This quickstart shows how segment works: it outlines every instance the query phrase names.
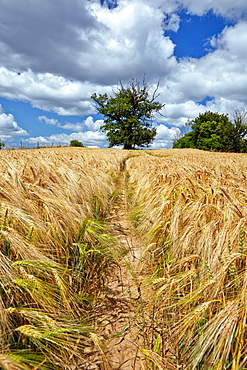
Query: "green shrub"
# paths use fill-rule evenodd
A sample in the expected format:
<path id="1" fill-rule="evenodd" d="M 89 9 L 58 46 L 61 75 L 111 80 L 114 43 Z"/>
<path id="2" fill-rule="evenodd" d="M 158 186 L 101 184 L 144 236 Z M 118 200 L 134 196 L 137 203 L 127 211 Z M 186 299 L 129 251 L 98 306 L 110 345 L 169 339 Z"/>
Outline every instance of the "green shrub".
<path id="1" fill-rule="evenodd" d="M 77 140 L 71 140 L 70 142 L 70 146 L 77 147 L 84 147 L 84 145 L 82 144 L 83 143 Z"/>

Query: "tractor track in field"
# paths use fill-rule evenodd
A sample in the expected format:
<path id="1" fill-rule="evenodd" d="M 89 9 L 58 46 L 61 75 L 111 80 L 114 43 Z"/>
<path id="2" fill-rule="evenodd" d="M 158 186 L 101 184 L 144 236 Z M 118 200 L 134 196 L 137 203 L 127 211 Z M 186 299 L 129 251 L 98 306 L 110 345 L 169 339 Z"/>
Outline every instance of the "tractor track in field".
<path id="1" fill-rule="evenodd" d="M 145 357 L 142 349 L 146 347 L 145 338 L 145 324 L 144 313 L 145 299 L 142 295 L 142 272 L 144 259 L 143 246 L 143 241 L 140 234 L 135 230 L 129 217 L 126 178 L 127 173 L 123 164 L 120 168 L 119 177 L 116 186 L 118 190 L 117 196 L 111 203 L 108 215 L 109 234 L 117 240 L 117 244 L 122 248 L 126 250 L 126 254 L 119 261 L 111 266 L 106 277 L 104 293 L 98 304 L 95 308 L 95 314 L 97 318 L 96 328 L 96 332 L 100 333 L 101 349 L 101 358 L 96 361 L 92 361 L 85 370 L 143 370 L 147 369 Z M 174 370 L 179 369 L 175 365 L 168 368 L 164 367 L 164 370 Z M 168 341 L 167 348 L 169 348 Z"/>
<path id="2" fill-rule="evenodd" d="M 140 348 L 143 344 L 143 339 L 140 335 L 140 331 L 137 325 L 138 318 L 137 314 L 140 304 L 140 287 L 138 283 L 140 276 L 140 271 L 142 244 L 140 237 L 133 229 L 132 223 L 128 218 L 127 194 L 125 180 L 125 171 L 122 167 L 117 185 L 119 192 L 117 198 L 112 202 L 109 213 L 109 219 L 110 233 L 118 242 L 121 248 L 125 249 L 127 252 L 121 259 L 117 265 L 113 267 L 108 276 L 105 284 L 108 291 L 103 304 L 100 308 L 102 313 L 100 325 L 105 339 L 107 349 L 106 354 L 109 370 L 128 370 L 133 369 L 140 370 L 144 368 L 142 364 L 143 360 L 140 355 Z"/>

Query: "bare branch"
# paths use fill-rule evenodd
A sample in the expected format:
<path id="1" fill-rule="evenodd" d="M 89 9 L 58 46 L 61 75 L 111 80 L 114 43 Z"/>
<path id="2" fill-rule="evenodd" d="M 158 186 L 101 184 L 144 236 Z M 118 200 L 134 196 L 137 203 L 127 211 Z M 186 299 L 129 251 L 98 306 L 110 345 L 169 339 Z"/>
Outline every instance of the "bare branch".
<path id="1" fill-rule="evenodd" d="M 246 111 L 243 107 L 242 109 L 236 109 L 233 113 L 233 118 L 235 123 L 240 123 L 244 125 L 246 125 L 247 123 L 247 109 Z"/>
<path id="2" fill-rule="evenodd" d="M 158 90 L 160 85 L 160 81 L 158 81 L 158 82 L 152 96 L 152 101 L 153 101 L 158 98 L 160 94 L 156 94 Z"/>

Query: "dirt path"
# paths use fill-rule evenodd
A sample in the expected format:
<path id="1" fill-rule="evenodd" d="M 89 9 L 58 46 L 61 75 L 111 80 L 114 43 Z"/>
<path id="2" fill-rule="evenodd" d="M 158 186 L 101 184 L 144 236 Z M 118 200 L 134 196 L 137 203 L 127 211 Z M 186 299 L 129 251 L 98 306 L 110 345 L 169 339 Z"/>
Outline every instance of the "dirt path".
<path id="1" fill-rule="evenodd" d="M 119 262 L 119 266 L 115 266 L 110 272 L 105 285 L 108 291 L 103 304 L 101 307 L 102 313 L 99 325 L 103 333 L 107 349 L 108 370 L 118 370 L 143 369 L 142 361 L 139 350 L 143 343 L 143 339 L 140 333 L 140 329 L 137 325 L 138 319 L 138 312 L 140 308 L 140 286 L 139 288 L 141 258 L 142 242 L 135 231 L 130 221 L 127 216 L 127 198 L 125 184 L 125 171 L 123 170 L 120 174 L 117 186 L 119 190 L 118 196 L 112 203 L 109 214 L 109 222 L 111 235 L 118 240 L 120 246 L 128 251 L 124 257 Z"/>
<path id="2" fill-rule="evenodd" d="M 134 228 L 129 218 L 127 192 L 128 191 L 125 180 L 126 172 L 124 168 L 120 171 L 120 175 L 116 186 L 119 192 L 118 195 L 111 204 L 108 217 L 108 221 L 110 229 L 110 233 L 127 252 L 109 271 L 105 283 L 105 292 L 96 309 L 97 322 L 96 331 L 102 335 L 101 339 L 105 347 L 103 350 L 103 362 L 89 366 L 87 369 L 98 370 L 144 370 L 148 368 L 142 349 L 150 347 L 145 342 L 145 332 L 147 328 L 143 312 L 145 304 L 142 295 L 142 269 L 145 258 L 143 251 L 144 243 L 140 235 Z M 165 370 L 175 370 L 179 368 L 171 366 L 161 368 Z M 167 348 L 169 348 L 168 342 L 167 340 Z"/>

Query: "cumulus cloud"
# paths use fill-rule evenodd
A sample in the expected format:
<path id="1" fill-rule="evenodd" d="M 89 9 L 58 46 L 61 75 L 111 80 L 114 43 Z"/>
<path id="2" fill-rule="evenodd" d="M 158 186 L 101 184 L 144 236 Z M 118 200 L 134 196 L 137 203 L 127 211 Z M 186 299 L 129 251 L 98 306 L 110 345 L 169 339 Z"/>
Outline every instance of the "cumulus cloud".
<path id="1" fill-rule="evenodd" d="M 92 131 L 98 131 L 103 124 L 105 122 L 102 120 L 98 120 L 94 121 L 92 116 L 88 116 L 84 122 L 85 126 L 87 126 L 88 129 Z"/>
<path id="2" fill-rule="evenodd" d="M 57 119 L 51 118 L 53 119 L 47 118 L 47 117 L 43 115 L 44 116 L 40 116 L 38 117 L 39 121 L 41 121 L 42 123 L 42 121 L 49 125 L 52 125 L 60 127 L 61 125 Z"/>
<path id="3" fill-rule="evenodd" d="M 178 2 L 186 7 L 191 14 L 201 15 L 205 15 L 208 11 L 212 11 L 216 14 L 233 19 L 238 19 L 247 15 L 246 2 L 245 0 L 238 0 L 233 4 L 232 0 L 219 0 L 215 1 L 207 0 L 203 0 L 199 1 L 195 0 L 183 0 Z"/>
<path id="4" fill-rule="evenodd" d="M 38 143 L 45 146 L 58 145 L 69 145 L 71 140 L 77 140 L 81 142 L 84 146 L 91 147 L 108 147 L 105 134 L 101 132 L 97 131 L 87 131 L 83 132 L 73 133 L 69 135 L 65 134 L 54 134 L 46 137 L 44 136 L 32 137 L 24 140 L 22 142 L 36 145 Z"/>
<path id="5" fill-rule="evenodd" d="M 91 147 L 107 147 L 106 134 L 100 131 L 100 127 L 103 123 L 103 120 L 94 120 L 92 116 L 87 117 L 85 120 L 80 123 L 72 123 L 68 122 L 63 124 L 57 119 L 49 118 L 44 115 L 38 117 L 39 121 L 44 122 L 49 125 L 55 126 L 64 129 L 74 131 L 70 134 L 55 134 L 48 136 L 29 137 L 22 142 L 36 145 L 38 143 L 45 146 L 58 145 L 69 145 L 71 140 L 77 140 L 82 142 L 84 146 Z"/>
<path id="6" fill-rule="evenodd" d="M 37 143 L 42 146 L 61 145 L 69 145 L 71 140 L 77 140 L 82 142 L 84 146 L 91 147 L 108 147 L 105 133 L 98 131 L 88 131 L 84 132 L 72 133 L 70 135 L 64 134 L 56 134 L 45 137 L 45 136 L 32 137 L 23 140 L 24 145 L 26 143 L 37 145 Z M 154 149 L 161 148 L 169 148 L 172 144 L 173 141 L 176 136 L 177 132 L 176 128 L 169 128 L 163 124 L 157 125 L 157 135 L 154 143 L 150 144 L 150 148 Z M 115 148 L 120 148 L 119 146 Z"/>
<path id="7" fill-rule="evenodd" d="M 65 124 L 60 123 L 57 119 L 47 117 L 43 115 L 38 117 L 39 121 L 44 122 L 49 125 L 51 125 L 64 129 L 78 132 L 81 131 L 85 130 L 85 128 L 90 129 L 88 130 L 94 132 L 99 130 L 103 123 L 103 120 L 94 120 L 92 116 L 87 117 L 83 122 L 75 123 L 66 122 Z"/>
<path id="8" fill-rule="evenodd" d="M 15 136 L 27 136 L 28 134 L 25 130 L 20 127 L 19 127 L 12 114 L 8 114 L 4 113 L 4 111 L 1 105 L 0 106 L 0 138 L 3 140 L 7 140 Z"/>
<path id="9" fill-rule="evenodd" d="M 64 124 L 60 123 L 57 119 L 47 117 L 43 115 L 38 117 L 39 121 L 44 122 L 48 125 L 50 125 L 58 127 L 66 130 L 70 130 L 78 132 L 83 130 L 82 129 L 85 127 L 84 123 L 70 123 L 68 122 Z"/>
<path id="10" fill-rule="evenodd" d="M 93 13 L 99 22 L 105 25 L 109 31 L 106 37 L 103 53 L 100 62 L 104 69 L 104 76 L 107 76 L 107 81 L 109 81 L 109 74 L 115 76 L 115 80 L 120 77 L 123 79 L 129 78 L 130 69 L 134 77 L 142 77 L 145 72 L 149 78 L 157 78 L 162 74 L 169 73 L 175 65 L 175 58 L 173 57 L 174 45 L 168 37 L 164 37 L 164 14 L 160 9 L 149 4 L 145 4 L 137 0 L 135 1 L 120 1 L 118 7 L 111 9 L 101 7 L 100 4 L 95 2 L 92 6 Z"/>
<path id="11" fill-rule="evenodd" d="M 216 100 L 222 97 L 226 101 L 237 101 L 241 104 L 247 106 L 247 75 L 246 71 L 247 43 L 247 22 L 242 21 L 234 26 L 226 27 L 220 35 L 212 41 L 216 49 L 201 58 L 184 58 L 178 62 L 176 71 L 167 79 L 165 79 L 161 87 L 161 99 L 167 103 L 167 108 L 169 112 L 169 104 L 177 105 L 176 109 L 181 110 L 181 106 L 191 105 L 191 102 L 199 102 L 209 96 Z"/>
<path id="12" fill-rule="evenodd" d="M 178 14 L 173 13 L 168 15 L 166 15 L 164 21 L 164 26 L 165 30 L 170 30 L 176 32 L 178 31 L 180 22 L 180 18 Z"/>
<path id="13" fill-rule="evenodd" d="M 223 31 L 218 37 L 214 36 L 211 41 L 211 45 L 216 48 L 220 50 L 225 50 L 225 52 L 231 53 L 236 57 L 238 57 L 241 61 L 246 60 L 247 56 L 247 21 L 241 21 L 234 26 L 226 27 Z"/>
<path id="14" fill-rule="evenodd" d="M 0 67 L 0 95 L 8 99 L 13 99 L 25 101 L 30 101 L 32 106 L 47 111 L 53 111 L 60 115 L 85 115 L 91 113 L 93 109 L 90 99 L 91 94 L 96 88 L 94 85 L 87 82 L 82 83 L 77 81 L 71 81 L 61 76 L 50 74 L 52 73 L 37 74 L 30 70 L 20 73 L 15 71 L 11 71 L 4 67 Z"/>
<path id="15" fill-rule="evenodd" d="M 215 1 L 211 0 L 165 0 L 142 0 L 138 3 L 144 3 L 148 5 L 160 8 L 165 14 L 169 14 L 177 12 L 182 9 L 186 9 L 189 13 L 194 14 L 201 16 L 205 14 L 210 11 L 214 12 L 216 14 L 236 20 L 241 19 L 247 15 L 246 2 L 245 0 L 238 0 L 233 3 L 232 0 L 219 0 Z M 118 0 L 118 4 L 126 3 L 126 0 Z"/>
<path id="16" fill-rule="evenodd" d="M 98 22 L 89 10 L 87 1 L 75 0 L 69 2 L 65 0 L 61 0 L 57 3 L 49 0 L 37 1 L 29 1 L 27 6 L 26 0 L 5 0 L 1 1 L 0 30 L 2 47 L 9 51 L 8 55 L 0 53 L 0 62 L 8 68 L 13 68 L 21 71 L 29 69 L 37 73 L 44 73 L 48 71 L 54 74 L 59 74 L 68 77 L 74 76 L 79 73 L 83 76 L 85 72 L 81 67 L 83 67 L 83 61 L 79 58 L 82 53 L 90 53 L 95 42 L 95 33 L 100 38 L 100 34 L 105 31 L 105 27 Z"/>
<path id="17" fill-rule="evenodd" d="M 153 149 L 163 148 L 167 148 L 171 147 L 175 137 L 176 137 L 177 133 L 177 132 L 176 128 L 169 128 L 166 126 L 162 124 L 160 124 L 157 128 L 157 135 L 154 142 L 150 145 L 150 148 Z"/>
<path id="18" fill-rule="evenodd" d="M 247 23 L 246 0 L 238 0 L 233 5 L 231 0 L 143 0 L 108 0 L 103 7 L 99 0 L 75 0 L 71 2 L 60 0 L 58 6 L 53 0 L 29 1 L 26 7 L 26 0 L 1 0 L 0 25 L 0 96 L 9 99 L 27 101 L 34 107 L 63 116 L 90 116 L 78 123 L 67 122 L 62 124 L 58 120 L 40 116 L 41 122 L 74 132 L 64 136 L 42 137 L 38 141 L 70 142 L 72 135 L 83 135 L 90 145 L 105 145 L 105 136 L 99 130 L 103 120 L 94 120 L 95 109 L 90 100 L 91 93 L 112 93 L 112 87 L 121 80 L 126 84 L 133 76 L 141 81 L 145 73 L 147 82 L 155 84 L 160 80 L 159 101 L 167 103 L 162 116 L 157 116 L 158 135 L 154 145 L 169 145 L 173 132 L 164 125 L 180 127 L 206 109 L 229 112 L 235 107 L 247 107 L 247 73 L 246 69 L 247 47 Z M 224 29 L 220 35 L 216 35 L 209 41 L 213 50 L 201 58 L 186 58 L 178 60 L 174 57 L 174 44 L 166 34 L 167 30 L 177 31 L 180 24 L 179 12 L 182 8 L 190 14 L 204 15 L 210 10 L 218 15 L 234 20 L 233 25 Z M 20 128 L 12 115 L 0 112 L 1 135 L 27 135 L 26 131 Z M 212 97 L 205 105 L 199 104 L 205 97 Z M 28 138 L 29 142 L 37 142 L 37 138 Z"/>
<path id="19" fill-rule="evenodd" d="M 170 125 L 168 126 L 182 127 L 190 120 L 196 117 L 200 113 L 204 113 L 207 109 L 205 105 L 195 103 L 194 101 L 187 101 L 187 102 L 176 104 L 167 104 L 162 112 L 162 116 L 156 116 L 156 120 L 159 122 L 163 122 L 165 124 Z"/>
<path id="20" fill-rule="evenodd" d="M 164 90 L 168 90 L 163 102 L 179 104 L 188 100 L 201 101 L 206 95 L 222 95 L 227 97 L 228 91 L 231 99 L 241 99 L 245 93 L 246 79 L 245 61 L 247 52 L 247 22 L 241 21 L 234 26 L 225 29 L 221 34 L 210 41 L 215 50 L 202 59 L 186 59 L 178 62 L 173 55 L 175 45 L 164 34 L 166 29 L 178 30 L 179 24 L 178 8 L 185 7 L 194 14 L 204 14 L 210 9 L 222 15 L 230 14 L 232 10 L 232 2 L 224 0 L 213 2 L 206 0 L 179 1 L 169 0 L 165 3 L 160 0 L 119 0 L 117 7 L 109 9 L 106 5 L 102 7 L 99 1 L 74 1 L 68 5 L 67 1 L 61 0 L 58 6 L 47 0 L 41 6 L 47 10 L 42 11 L 38 2 L 32 2 L 28 8 L 24 7 L 24 0 L 19 0 L 18 4 L 13 0 L 5 0 L 1 2 L 0 25 L 1 38 L 0 52 L 0 95 L 7 98 L 28 101 L 35 107 L 48 111 L 53 111 L 60 115 L 89 115 L 94 112 L 90 99 L 92 92 L 110 92 L 112 86 L 120 80 L 129 81 L 133 76 L 140 79 L 146 74 L 147 80 L 156 83 L 159 78 Z M 233 5 L 236 12 L 241 16 L 246 8 L 245 0 Z M 13 12 L 13 8 L 19 11 Z"/>
<path id="21" fill-rule="evenodd" d="M 244 103 L 236 100 L 226 99 L 222 97 L 218 97 L 207 103 L 207 110 L 214 111 L 212 112 L 217 112 L 221 114 L 225 113 L 229 114 L 230 118 L 231 119 L 232 119 L 234 112 L 237 110 L 242 111 L 240 110 L 246 109 L 246 107 Z"/>
<path id="22" fill-rule="evenodd" d="M 69 4 L 66 0 L 61 0 L 58 5 L 48 0 L 44 0 L 40 5 L 37 1 L 30 2 L 27 8 L 25 0 L 3 0 L 1 4 L 0 24 L 1 44 L 0 63 L 9 69 L 13 69 L 23 72 L 31 69 L 34 73 L 44 73 L 48 72 L 55 75 L 60 75 L 68 79 L 75 79 L 81 81 L 87 81 L 89 75 L 91 82 L 104 84 L 113 83 L 120 78 L 128 78 L 130 67 L 135 77 L 147 72 L 146 68 L 140 68 L 140 62 L 147 66 L 149 74 L 157 76 L 158 71 L 164 73 L 170 70 L 172 63 L 169 59 L 172 55 L 174 46 L 170 39 L 163 37 L 163 12 L 158 8 L 135 1 L 126 1 L 120 2 L 118 7 L 111 9 L 101 6 L 98 1 L 75 0 Z M 151 68 L 155 65 L 155 69 Z"/>

